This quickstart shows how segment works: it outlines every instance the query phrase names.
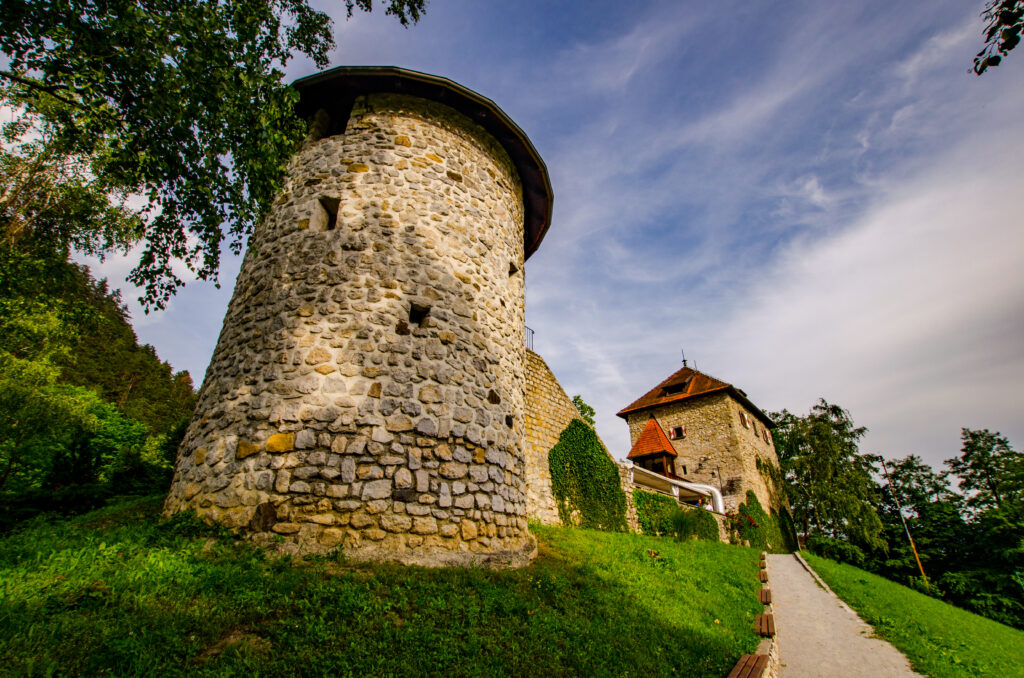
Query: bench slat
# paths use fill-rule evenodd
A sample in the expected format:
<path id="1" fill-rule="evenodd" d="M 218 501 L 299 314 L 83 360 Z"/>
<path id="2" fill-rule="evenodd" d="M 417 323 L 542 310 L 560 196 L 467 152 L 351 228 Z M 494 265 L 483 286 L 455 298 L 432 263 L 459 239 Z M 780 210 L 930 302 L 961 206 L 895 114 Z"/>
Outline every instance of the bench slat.
<path id="1" fill-rule="evenodd" d="M 775 635 L 775 626 L 774 619 L 772 614 L 760 614 L 756 616 L 755 625 L 756 633 L 764 637 L 771 637 Z"/>
<path id="2" fill-rule="evenodd" d="M 768 655 L 756 654 L 744 654 L 726 678 L 761 678 L 768 666 L 769 659 Z"/>
<path id="3" fill-rule="evenodd" d="M 768 588 L 763 588 L 759 590 L 758 597 L 761 603 L 766 605 L 772 603 L 771 590 Z"/>

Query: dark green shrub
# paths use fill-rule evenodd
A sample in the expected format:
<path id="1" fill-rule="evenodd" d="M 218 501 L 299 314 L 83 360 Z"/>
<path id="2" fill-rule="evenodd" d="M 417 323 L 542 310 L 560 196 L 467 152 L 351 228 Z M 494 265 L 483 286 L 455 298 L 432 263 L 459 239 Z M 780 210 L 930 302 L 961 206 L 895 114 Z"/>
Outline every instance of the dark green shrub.
<path id="1" fill-rule="evenodd" d="M 720 541 L 717 521 L 710 512 L 702 509 L 685 509 L 679 508 L 672 516 L 672 530 L 678 540 L 686 540 L 694 536 L 700 540 L 716 542 Z"/>
<path id="2" fill-rule="evenodd" d="M 0 533 L 9 531 L 19 524 L 43 513 L 53 513 L 68 516 L 88 512 L 105 505 L 113 494 L 111 488 L 103 484 L 93 483 L 76 485 L 52 490 L 46 489 L 34 489 L 12 495 L 0 495 Z"/>
<path id="3" fill-rule="evenodd" d="M 675 532 L 673 517 L 678 510 L 678 504 L 673 498 L 641 490 L 634 490 L 633 494 L 639 523 L 643 534 L 656 535 L 671 534 Z"/>
<path id="4" fill-rule="evenodd" d="M 807 547 L 812 553 L 835 561 L 848 563 L 860 567 L 865 561 L 865 554 L 859 547 L 844 540 L 825 536 L 812 536 L 807 539 Z"/>
<path id="5" fill-rule="evenodd" d="M 593 429 L 581 420 L 574 418 L 562 432 L 558 442 L 550 451 L 548 457 L 554 495 L 562 524 L 614 531 L 625 531 L 626 498 L 621 488 L 618 467 L 604 448 Z"/>

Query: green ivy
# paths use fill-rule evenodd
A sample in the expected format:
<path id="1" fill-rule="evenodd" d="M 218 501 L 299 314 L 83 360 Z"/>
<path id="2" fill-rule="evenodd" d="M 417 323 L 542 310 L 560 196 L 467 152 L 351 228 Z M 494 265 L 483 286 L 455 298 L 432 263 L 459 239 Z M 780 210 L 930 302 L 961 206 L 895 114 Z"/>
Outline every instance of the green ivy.
<path id="1" fill-rule="evenodd" d="M 748 541 L 751 547 L 776 552 L 783 553 L 788 551 L 788 546 L 775 516 L 765 512 L 754 492 L 749 490 L 746 494 L 746 502 L 740 505 L 738 513 L 734 516 L 732 529 L 738 535 L 739 539 Z"/>
<path id="2" fill-rule="evenodd" d="M 786 492 L 785 482 L 781 470 L 778 465 L 757 456 L 755 461 L 757 469 L 764 480 L 767 487 L 772 504 L 779 505 L 789 504 Z"/>
<path id="3" fill-rule="evenodd" d="M 613 531 L 626 531 L 626 499 L 621 487 L 618 467 L 608 454 L 593 429 L 581 420 L 574 418 L 562 432 L 558 442 L 551 450 L 548 456 L 553 491 L 562 524 Z"/>
<path id="4" fill-rule="evenodd" d="M 674 533 L 673 516 L 678 509 L 677 501 L 669 497 L 641 490 L 634 490 L 633 495 L 640 527 L 644 534 L 653 535 Z"/>

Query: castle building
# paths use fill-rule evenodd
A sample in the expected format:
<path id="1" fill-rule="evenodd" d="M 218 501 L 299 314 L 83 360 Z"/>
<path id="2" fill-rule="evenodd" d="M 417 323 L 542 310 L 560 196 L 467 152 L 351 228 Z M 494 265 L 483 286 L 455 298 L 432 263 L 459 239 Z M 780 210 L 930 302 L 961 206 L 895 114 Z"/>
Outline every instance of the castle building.
<path id="1" fill-rule="evenodd" d="M 537 549 L 528 529 L 524 448 L 527 357 L 524 332 L 524 261 L 537 249 L 550 223 L 552 191 L 545 164 L 522 130 L 490 100 L 447 79 L 392 67 L 342 67 L 298 81 L 299 113 L 309 122 L 310 134 L 291 160 L 283 189 L 251 237 L 193 419 L 181 447 L 165 513 L 187 510 L 261 539 L 308 550 L 342 547 L 348 557 L 435 565 L 497 562 L 513 565 L 527 563 Z"/>
<path id="2" fill-rule="evenodd" d="M 673 485 L 697 484 L 719 489 L 726 510 L 735 511 L 751 489 L 763 506 L 778 508 L 766 470 L 778 467 L 778 460 L 770 432 L 774 425 L 770 418 L 750 401 L 742 390 L 689 367 L 683 367 L 618 413 L 629 424 L 632 447 L 627 457 L 645 478 L 661 477 L 674 481 Z"/>

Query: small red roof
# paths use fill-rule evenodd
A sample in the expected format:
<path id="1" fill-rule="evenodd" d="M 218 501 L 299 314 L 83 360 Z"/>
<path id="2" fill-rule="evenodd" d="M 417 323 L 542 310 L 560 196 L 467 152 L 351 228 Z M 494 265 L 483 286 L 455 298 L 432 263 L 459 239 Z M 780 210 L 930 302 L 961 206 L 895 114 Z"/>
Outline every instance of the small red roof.
<path id="1" fill-rule="evenodd" d="M 673 456 L 678 456 L 669 440 L 656 420 L 651 417 L 627 456 L 628 460 L 658 454 L 669 454 Z"/>
<path id="2" fill-rule="evenodd" d="M 666 404 L 722 392 L 727 393 L 743 405 L 769 428 L 774 428 L 774 422 L 750 401 L 744 392 L 727 383 L 688 367 L 683 367 L 647 393 L 616 414 L 625 419 L 629 414 Z"/>

